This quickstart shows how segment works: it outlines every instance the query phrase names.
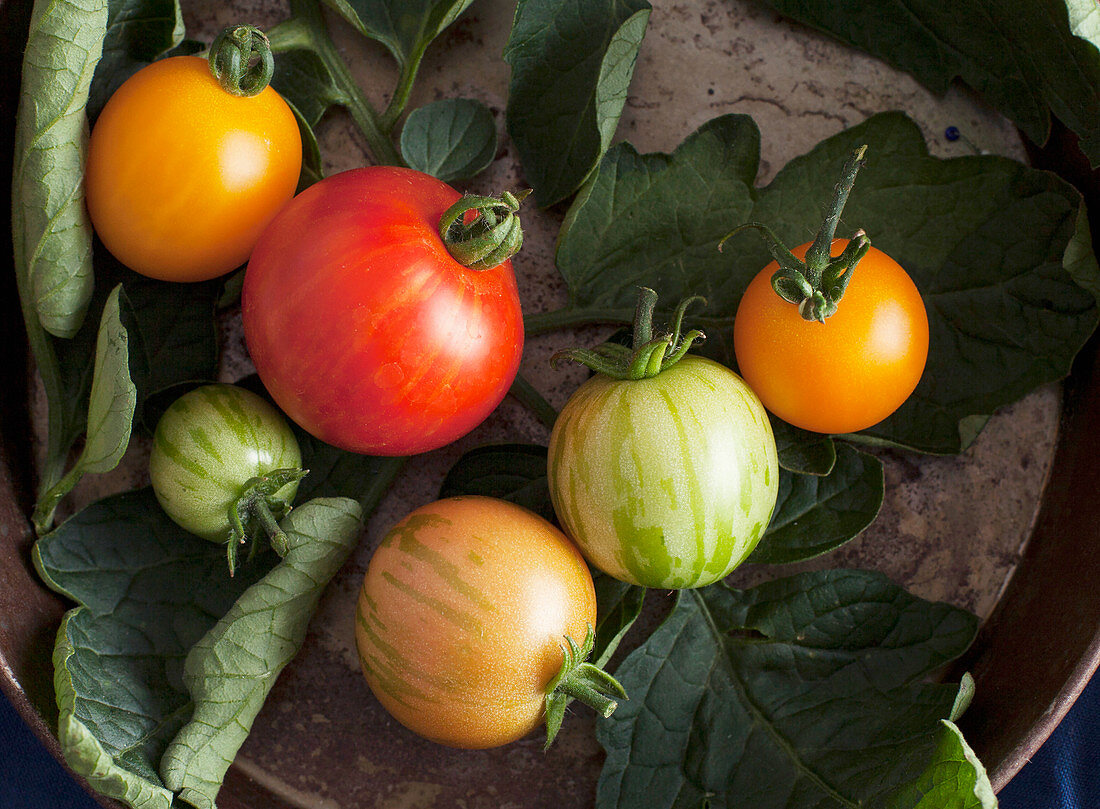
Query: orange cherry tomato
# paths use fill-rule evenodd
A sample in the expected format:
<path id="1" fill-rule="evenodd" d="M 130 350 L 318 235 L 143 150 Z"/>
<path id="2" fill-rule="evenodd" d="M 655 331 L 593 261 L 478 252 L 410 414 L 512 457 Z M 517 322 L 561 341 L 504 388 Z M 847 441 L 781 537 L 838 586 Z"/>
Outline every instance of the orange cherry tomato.
<path id="1" fill-rule="evenodd" d="M 203 58 L 183 55 L 154 62 L 133 75 L 113 94 L 97 120 L 90 139 L 86 175 L 86 201 L 94 228 L 107 249 L 126 266 L 146 276 L 171 281 L 201 281 L 221 275 L 245 263 L 263 229 L 295 192 L 301 168 L 302 148 L 297 123 L 288 105 L 270 86 L 254 97 L 235 96 L 222 89 Z"/>
<path id="2" fill-rule="evenodd" d="M 754 278 L 743 296 L 734 321 L 734 346 L 740 373 L 771 413 L 794 426 L 821 433 L 848 433 L 868 428 L 889 416 L 909 397 L 921 378 L 928 352 L 929 329 L 925 308 L 919 292 L 905 271 L 885 253 L 873 247 L 859 262 L 835 313 L 822 322 L 803 320 L 796 305 L 782 299 L 771 286 L 771 278 L 779 266 L 773 261 Z M 849 240 L 833 239 L 830 254 L 837 256 Z M 810 246 L 809 242 L 790 251 L 801 260 Z"/>
<path id="3" fill-rule="evenodd" d="M 512 503 L 485 497 L 458 497 L 438 501 L 415 510 L 390 531 L 372 557 L 359 599 L 356 620 L 357 645 L 366 681 L 381 703 L 397 720 L 417 734 L 446 745 L 476 750 L 501 745 L 525 736 L 542 721 L 548 686 L 561 668 L 566 635 L 580 645 L 597 620 L 593 581 L 577 548 L 546 520 Z"/>

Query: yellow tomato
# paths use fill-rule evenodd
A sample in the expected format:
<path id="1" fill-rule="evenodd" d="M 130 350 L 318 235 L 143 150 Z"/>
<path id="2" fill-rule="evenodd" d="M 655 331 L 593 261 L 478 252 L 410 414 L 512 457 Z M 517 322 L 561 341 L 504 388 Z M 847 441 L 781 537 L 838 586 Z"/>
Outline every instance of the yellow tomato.
<path id="1" fill-rule="evenodd" d="M 114 93 L 100 115 L 91 134 L 86 174 L 86 200 L 94 228 L 107 249 L 128 267 L 148 277 L 177 281 L 200 281 L 221 275 L 246 262 L 263 228 L 294 194 L 301 169 L 302 147 L 295 117 L 284 101 L 270 86 L 254 97 L 235 96 L 222 89 L 202 57 L 180 56 L 154 62 L 131 77 Z"/>
<path id="2" fill-rule="evenodd" d="M 771 262 L 750 282 L 737 311 L 734 324 L 734 345 L 740 373 L 768 410 L 790 424 L 819 433 L 850 433 L 873 426 L 894 412 L 913 392 L 921 378 L 928 354 L 929 326 L 921 295 L 907 273 L 885 253 L 871 247 L 858 265 L 836 311 L 822 323 L 803 319 L 797 306 L 782 299 L 772 288 L 771 279 L 779 264 Z M 848 243 L 839 239 L 832 241 L 832 255 L 838 255 Z M 796 257 L 803 258 L 810 243 L 791 250 Z"/>

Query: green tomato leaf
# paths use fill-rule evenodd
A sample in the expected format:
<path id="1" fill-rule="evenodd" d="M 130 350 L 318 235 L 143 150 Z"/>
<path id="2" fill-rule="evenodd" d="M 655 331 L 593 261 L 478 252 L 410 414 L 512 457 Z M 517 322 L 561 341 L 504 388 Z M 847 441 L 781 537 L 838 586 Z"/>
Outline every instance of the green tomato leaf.
<path id="1" fill-rule="evenodd" d="M 298 193 L 324 178 L 322 158 L 319 145 L 313 127 L 301 112 L 288 99 L 284 99 L 293 113 L 298 124 L 303 150 L 301 173 L 296 191 Z M 240 275 L 240 282 L 236 286 L 235 293 L 231 299 L 234 304 L 239 300 L 241 286 L 243 286 L 243 271 Z M 225 295 L 218 305 L 224 305 Z"/>
<path id="2" fill-rule="evenodd" d="M 137 396 L 136 389 L 130 377 L 129 364 L 128 333 L 121 321 L 120 302 L 121 286 L 117 286 L 109 295 L 102 314 L 96 347 L 87 417 L 87 435 L 85 444 L 77 460 L 61 480 L 40 497 L 34 511 L 34 522 L 40 532 L 45 530 L 52 521 L 53 512 L 62 498 L 69 493 L 86 473 L 102 474 L 115 468 L 123 456 L 129 443 Z"/>
<path id="3" fill-rule="evenodd" d="M 553 522 L 556 518 L 550 498 L 547 479 L 547 450 L 545 446 L 529 444 L 504 444 L 479 447 L 464 454 L 449 471 L 441 487 L 440 498 L 464 495 L 478 495 L 504 499 L 522 506 Z"/>
<path id="4" fill-rule="evenodd" d="M 767 0 L 776 10 L 882 59 L 912 75 L 931 90 L 942 94 L 958 76 L 1009 118 L 1035 143 L 1046 142 L 1052 113 L 1080 136 L 1081 147 L 1094 166 L 1100 163 L 1100 50 L 1071 31 L 1066 0 L 962 0 L 946 5 L 938 0 L 863 0 L 840 5 L 820 0 Z M 1088 25 L 1078 17 L 1077 26 Z"/>
<path id="5" fill-rule="evenodd" d="M 327 4 L 337 11 L 362 34 L 383 44 L 403 70 L 418 64 L 429 44 L 471 4 L 472 0 L 324 0 Z"/>
<path id="6" fill-rule="evenodd" d="M 608 755 L 597 792 L 597 807 L 743 807 L 785 809 L 792 806 L 981 806 L 970 800 L 978 781 L 988 790 L 984 772 L 943 743 L 942 721 L 950 716 L 959 687 L 925 682 L 934 671 L 961 654 L 974 639 L 978 618 L 958 608 L 913 597 L 876 572 L 835 570 L 801 574 L 741 591 L 720 584 L 681 593 L 672 614 L 619 668 L 616 675 L 631 697 L 596 732 Z M 934 783 L 940 803 L 912 804 L 903 797 Z M 947 776 L 952 759 L 960 770 L 955 781 Z"/>
<path id="7" fill-rule="evenodd" d="M 497 133 L 492 114 L 482 103 L 469 99 L 444 99 L 414 110 L 408 117 L 401 132 L 400 143 L 402 155 L 409 166 L 448 182 L 473 177 L 489 166 L 497 151 Z"/>
<path id="8" fill-rule="evenodd" d="M 868 158 L 844 211 L 848 228 L 863 227 L 876 245 L 905 267 L 924 297 L 931 328 L 929 362 L 917 391 L 891 418 L 861 434 L 862 439 L 938 453 L 961 452 L 993 411 L 1043 384 L 1061 378 L 1097 322 L 1096 292 L 1100 273 L 1088 244 L 1080 195 L 1060 178 L 1001 157 L 983 156 L 941 160 L 930 156 L 917 127 L 901 113 L 883 113 L 826 140 L 808 154 L 791 161 L 765 189 L 752 187 L 759 160 L 759 135 L 754 123 L 745 116 L 724 116 L 706 123 L 671 154 L 639 155 L 628 143 L 615 146 L 568 212 L 558 244 L 557 264 L 568 285 L 569 299 L 564 310 L 527 316 L 528 334 L 579 323 L 632 321 L 636 285 L 655 287 L 663 307 L 695 293 L 706 296 L 709 308 L 687 320 L 708 333 L 707 352 L 730 364 L 732 319 L 745 286 L 770 260 L 761 240 L 752 232 L 736 235 L 718 252 L 717 243 L 734 226 L 749 221 L 765 222 L 791 246 L 807 240 L 820 224 L 820 211 L 838 167 L 857 145 L 869 143 Z"/>
<path id="9" fill-rule="evenodd" d="M 775 417 L 770 418 L 776 443 L 781 468 L 794 473 L 805 475 L 828 475 L 832 470 L 837 458 L 837 454 L 834 441 L 828 436 L 806 431 L 788 424 Z"/>
<path id="10" fill-rule="evenodd" d="M 67 615 L 55 649 L 55 688 L 60 709 L 61 741 L 66 760 L 101 793 L 123 800 L 136 809 L 169 805 L 171 796 L 157 772 L 161 757 L 180 728 L 191 719 L 193 705 L 184 681 L 184 661 L 190 649 L 219 622 L 240 595 L 263 577 L 278 559 L 266 554 L 239 569 L 234 579 L 226 576 L 224 546 L 202 540 L 182 530 L 164 514 L 150 488 L 103 499 L 83 510 L 37 542 L 31 555 L 41 578 L 49 587 L 81 604 Z M 364 513 L 372 511 L 399 467 L 399 459 L 382 459 L 374 476 L 357 478 Z M 328 524 L 304 505 L 295 527 Z M 303 461 L 317 463 L 318 455 L 303 445 Z M 199 769 L 194 776 L 208 781 L 214 774 Z M 351 514 L 356 507 L 346 502 L 337 509 Z M 269 636 L 273 649 L 282 641 Z"/>
<path id="11" fill-rule="evenodd" d="M 1070 30 L 1076 36 L 1086 40 L 1100 49 L 1100 7 L 1092 0 L 1065 0 L 1069 16 Z"/>
<path id="12" fill-rule="evenodd" d="M 624 582 L 598 571 L 594 571 L 593 575 L 597 604 L 597 622 L 591 660 L 598 668 L 604 668 L 613 655 L 623 638 L 640 615 L 643 605 L 646 592 L 645 588 Z"/>
<path id="13" fill-rule="evenodd" d="M 173 736 L 191 714 L 191 702 L 181 679 L 185 654 L 229 608 L 237 596 L 265 572 L 263 565 L 248 565 L 232 580 L 225 575 L 225 548 L 187 534 L 163 513 L 149 488 L 107 498 L 86 508 L 37 542 L 32 553 L 35 566 L 46 585 L 81 604 L 66 614 L 55 647 L 55 690 L 60 711 L 59 736 L 65 760 L 99 792 L 139 808 L 170 806 L 172 797 L 157 773 L 158 761 Z"/>
<path id="14" fill-rule="evenodd" d="M 682 298 L 703 294 L 709 305 L 689 312 L 684 326 L 701 326 L 707 333 L 706 349 L 728 360 L 732 355 L 732 342 L 728 338 L 736 305 L 752 274 L 771 260 L 764 249 L 747 239 L 748 255 L 743 257 L 736 251 L 718 252 L 718 241 L 736 225 L 752 218 L 754 199 L 753 184 L 759 161 L 759 133 L 751 117 L 728 115 L 711 120 L 686 139 L 672 154 L 639 155 L 628 143 L 618 144 L 608 152 L 596 173 L 570 206 L 560 234 L 555 259 L 568 287 L 568 304 L 563 311 L 527 317 L 528 333 L 538 333 L 558 326 L 597 322 L 632 323 L 638 286 L 648 286 L 658 291 L 658 307 L 667 315 Z M 830 181 L 820 180 L 826 190 Z"/>
<path id="15" fill-rule="evenodd" d="M 290 0 L 291 17 L 266 31 L 275 59 L 275 71 L 271 84 L 288 102 L 310 129 L 316 126 L 326 111 L 333 106 L 343 106 L 361 131 L 376 162 L 385 165 L 401 165 L 401 159 L 389 137 L 389 128 L 383 124 L 361 91 L 329 36 L 319 0 Z M 312 131 L 303 137 L 307 167 L 311 162 Z"/>
<path id="16" fill-rule="evenodd" d="M 61 2 L 35 1 L 23 64 L 21 94 L 15 134 L 12 221 L 16 273 L 29 331 L 43 329 L 57 337 L 70 338 L 78 331 L 90 300 L 94 283 L 91 262 L 92 229 L 84 205 L 83 172 L 88 134 L 85 110 L 93 74 L 101 55 L 108 17 L 107 0 L 65 0 Z M 42 351 L 34 348 L 40 362 Z"/>
<path id="17" fill-rule="evenodd" d="M 241 595 L 229 611 L 188 653 L 184 668 L 184 681 L 195 705 L 191 719 L 173 739 L 161 761 L 160 772 L 166 786 L 198 809 L 213 809 L 225 773 L 281 671 L 300 649 L 309 621 L 326 584 L 339 569 L 358 540 L 363 518 L 362 508 L 352 499 L 314 499 L 297 508 L 280 524 L 287 534 L 289 550 L 281 563 Z"/>
<path id="18" fill-rule="evenodd" d="M 802 561 L 830 552 L 856 536 L 872 523 L 881 508 L 884 494 L 884 472 L 882 463 L 876 458 L 842 443 L 837 447 L 836 462 L 829 474 L 822 476 L 794 474 L 781 468 L 778 497 L 772 519 L 759 544 L 748 560 L 753 563 L 782 564 Z"/>
<path id="19" fill-rule="evenodd" d="M 351 96 L 338 84 L 321 59 L 315 52 L 304 47 L 296 47 L 292 50 L 278 51 L 275 60 L 275 72 L 271 84 L 310 128 L 316 127 L 326 111 L 333 106 L 348 106 Z M 277 35 L 273 42 L 273 50 L 283 46 Z"/>
<path id="20" fill-rule="evenodd" d="M 117 88 L 136 71 L 180 45 L 184 36 L 184 25 L 178 0 L 109 0 L 107 28 L 104 40 L 102 57 L 96 70 L 88 102 L 88 114 L 94 119 Z"/>
<path id="21" fill-rule="evenodd" d="M 123 290 L 119 300 L 121 320 L 128 336 L 129 374 L 138 392 L 134 421 L 152 432 L 159 414 L 157 407 L 150 408 L 150 399 L 175 386 L 212 380 L 216 374 L 218 355 L 218 336 L 215 320 L 215 303 L 220 282 L 214 281 L 183 285 L 146 278 L 125 268 L 105 250 L 96 250 L 95 267 L 99 283 L 89 311 L 103 311 L 107 290 L 121 283 Z M 85 408 L 92 381 L 93 359 L 97 334 L 89 319 L 72 340 L 56 342 L 56 350 L 64 398 L 60 404 L 69 433 L 66 440 L 71 443 L 85 428 Z"/>
<path id="22" fill-rule="evenodd" d="M 966 742 L 959 728 L 950 720 L 942 719 L 939 740 L 932 762 L 916 781 L 903 788 L 891 796 L 887 809 L 943 809 L 950 806 L 960 809 L 997 809 L 998 802 L 983 765 Z"/>
<path id="23" fill-rule="evenodd" d="M 102 474 L 116 467 L 128 446 L 136 400 L 136 389 L 130 378 L 129 365 L 128 334 L 121 321 L 119 297 L 122 289 L 119 285 L 110 294 L 103 312 L 97 343 L 88 414 L 87 436 L 84 448 L 75 466 L 83 472 Z"/>
<path id="24" fill-rule="evenodd" d="M 616 131 L 652 6 L 645 0 L 520 0 L 503 58 L 513 67 L 506 114 L 508 131 L 515 144 L 539 206 L 548 206 L 573 194 L 599 162 Z"/>
<path id="25" fill-rule="evenodd" d="M 215 307 L 220 285 L 218 281 L 181 285 L 144 278 L 128 271 L 123 294 L 123 320 L 130 335 L 130 374 L 137 389 L 136 421 L 151 432 L 155 429 L 157 413 L 148 413 L 148 404 L 151 397 L 183 383 L 209 381 L 216 376 L 218 357 L 218 336 L 215 320 Z"/>

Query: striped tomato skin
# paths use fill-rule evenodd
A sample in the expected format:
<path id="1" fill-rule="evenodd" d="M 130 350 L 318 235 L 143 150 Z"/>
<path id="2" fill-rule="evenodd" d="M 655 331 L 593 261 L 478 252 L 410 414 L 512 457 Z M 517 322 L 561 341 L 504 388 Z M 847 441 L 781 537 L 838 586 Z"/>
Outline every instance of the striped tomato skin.
<path id="1" fill-rule="evenodd" d="M 548 464 L 551 499 L 560 522 L 592 564 L 618 579 L 650 587 L 687 588 L 704 586 L 725 577 L 751 553 L 768 525 L 778 494 L 778 453 L 767 414 L 754 393 L 734 372 L 711 360 L 689 355 L 654 377 L 635 381 L 596 375 L 579 388 L 564 407 L 551 434 Z"/>
<path id="2" fill-rule="evenodd" d="M 372 557 L 357 605 L 356 633 L 359 655 L 366 681 L 379 701 L 400 723 L 421 736 L 452 747 L 479 749 L 504 745 L 529 733 L 542 719 L 546 687 L 562 666 L 565 635 L 581 644 L 597 617 L 594 587 L 585 561 L 574 545 L 550 523 L 517 505 L 487 497 L 458 497 L 438 501 L 415 510 L 390 531 Z"/>
<path id="3" fill-rule="evenodd" d="M 213 542 L 226 542 L 230 534 L 229 510 L 248 480 L 275 470 L 302 466 L 299 446 L 289 426 L 279 411 L 260 396 L 232 385 L 214 384 L 192 390 L 173 402 L 158 422 L 150 457 L 150 477 L 156 497 L 167 514 L 185 530 Z M 275 496 L 288 503 L 292 501 L 298 484 L 294 481 L 278 491 Z"/>

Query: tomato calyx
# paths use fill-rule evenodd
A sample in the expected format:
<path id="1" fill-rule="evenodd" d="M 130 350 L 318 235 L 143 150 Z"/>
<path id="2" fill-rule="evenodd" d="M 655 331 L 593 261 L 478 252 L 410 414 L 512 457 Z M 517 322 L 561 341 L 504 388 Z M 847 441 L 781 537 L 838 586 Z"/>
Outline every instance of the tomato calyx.
<path id="1" fill-rule="evenodd" d="M 834 188 L 834 195 L 823 223 L 803 260 L 796 257 L 766 225 L 756 222 L 748 222 L 734 229 L 719 242 L 719 250 L 726 240 L 738 233 L 751 228 L 760 233 L 779 268 L 771 278 L 772 287 L 781 298 L 798 306 L 803 319 L 822 323 L 836 311 L 858 264 L 871 247 L 871 241 L 862 228 L 856 232 L 839 256 L 831 256 L 831 246 L 840 217 L 859 170 L 863 165 L 867 145 L 862 145 L 853 151 L 845 163 L 840 181 Z"/>
<path id="2" fill-rule="evenodd" d="M 268 38 L 260 29 L 250 25 L 227 26 L 217 36 L 210 47 L 208 59 L 211 72 L 225 91 L 235 96 L 250 97 L 257 95 L 265 89 L 271 81 L 274 70 L 274 59 Z"/>
<path id="3" fill-rule="evenodd" d="M 520 250 L 523 242 L 522 228 L 517 213 L 523 200 L 531 193 L 531 188 L 515 194 L 505 191 L 499 198 L 469 195 L 464 196 L 444 212 L 439 223 L 439 233 L 448 251 L 454 259 L 467 268 L 477 271 L 488 270 L 498 266 Z M 468 215 L 471 211 L 475 214 L 472 219 Z"/>
<path id="4" fill-rule="evenodd" d="M 555 368 L 563 360 L 578 362 L 599 373 L 621 380 L 640 380 L 654 377 L 679 361 L 696 341 L 705 340 L 704 332 L 694 329 L 682 335 L 682 321 L 687 308 L 695 302 L 707 303 L 702 296 L 694 296 L 681 300 L 674 313 L 671 330 L 653 337 L 653 316 L 658 294 L 650 288 L 642 287 L 639 292 L 633 326 L 633 342 L 631 348 L 615 343 L 604 343 L 592 349 L 576 348 L 562 350 L 553 355 L 551 362 Z"/>
<path id="5" fill-rule="evenodd" d="M 245 482 L 240 493 L 229 508 L 230 535 L 227 544 L 227 558 L 230 576 L 234 575 L 237 567 L 239 546 L 251 542 L 248 559 L 252 559 L 258 550 L 260 536 L 266 536 L 275 552 L 281 557 L 285 556 L 289 549 L 287 536 L 277 522 L 291 512 L 291 503 L 278 495 L 279 491 L 289 484 L 301 480 L 309 471 L 298 468 L 275 469 L 264 475 L 254 477 Z"/>
<path id="6" fill-rule="evenodd" d="M 580 647 L 572 637 L 566 636 L 562 646 L 563 664 L 557 675 L 548 683 L 545 709 L 546 739 L 544 751 L 549 749 L 561 726 L 566 708 L 572 699 L 577 699 L 592 708 L 604 718 L 609 718 L 619 705 L 613 697 L 628 699 L 626 691 L 614 677 L 593 664 L 586 662 L 594 647 L 595 635 L 590 624 L 584 642 Z"/>

